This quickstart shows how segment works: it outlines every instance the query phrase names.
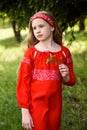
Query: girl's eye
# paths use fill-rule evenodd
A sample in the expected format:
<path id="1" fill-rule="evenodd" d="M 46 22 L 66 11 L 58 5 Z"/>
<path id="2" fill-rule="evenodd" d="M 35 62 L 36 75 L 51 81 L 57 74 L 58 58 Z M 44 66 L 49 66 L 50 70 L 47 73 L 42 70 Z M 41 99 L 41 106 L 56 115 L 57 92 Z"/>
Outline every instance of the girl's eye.
<path id="1" fill-rule="evenodd" d="M 44 25 L 39 25 L 40 28 L 44 27 Z"/>
<path id="2" fill-rule="evenodd" d="M 37 29 L 35 28 L 37 27 L 33 27 L 33 30 Z"/>
<path id="3" fill-rule="evenodd" d="M 37 28 L 36 26 L 32 27 L 34 31 L 35 30 L 38 28 L 43 28 L 45 26 L 41 24 L 41 26 L 40 24 Z"/>

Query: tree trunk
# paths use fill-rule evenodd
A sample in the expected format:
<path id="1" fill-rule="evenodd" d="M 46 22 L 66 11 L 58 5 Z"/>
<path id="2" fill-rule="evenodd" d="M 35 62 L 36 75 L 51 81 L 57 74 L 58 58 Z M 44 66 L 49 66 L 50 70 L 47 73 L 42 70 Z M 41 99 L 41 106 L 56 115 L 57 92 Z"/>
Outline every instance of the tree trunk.
<path id="1" fill-rule="evenodd" d="M 80 19 L 79 24 L 79 31 L 84 31 L 85 30 L 85 26 L 84 19 Z"/>
<path id="2" fill-rule="evenodd" d="M 15 37 L 18 42 L 21 42 L 21 38 L 22 40 L 21 36 L 20 31 L 18 28 L 19 24 L 15 21 L 13 19 L 12 24 L 12 25 Z"/>

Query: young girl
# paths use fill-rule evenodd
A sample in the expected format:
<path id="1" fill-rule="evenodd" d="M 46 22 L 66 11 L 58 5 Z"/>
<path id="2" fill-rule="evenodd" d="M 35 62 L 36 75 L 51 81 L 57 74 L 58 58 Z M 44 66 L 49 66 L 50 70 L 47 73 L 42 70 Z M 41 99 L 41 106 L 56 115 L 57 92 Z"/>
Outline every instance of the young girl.
<path id="1" fill-rule="evenodd" d="M 22 113 L 22 126 L 24 129 L 31 130 L 60 130 L 60 125 L 62 109 L 62 83 L 66 85 L 67 85 L 71 86 L 75 84 L 75 77 L 73 69 L 73 63 L 72 58 L 70 52 L 66 47 L 62 46 L 62 34 L 59 28 L 51 14 L 45 11 L 41 11 L 33 15 L 30 20 L 29 25 L 29 35 L 27 41 L 26 39 L 26 44 L 28 44 L 29 48 L 27 49 L 21 62 L 18 79 L 16 92 L 17 96 L 18 105 L 21 107 Z"/>

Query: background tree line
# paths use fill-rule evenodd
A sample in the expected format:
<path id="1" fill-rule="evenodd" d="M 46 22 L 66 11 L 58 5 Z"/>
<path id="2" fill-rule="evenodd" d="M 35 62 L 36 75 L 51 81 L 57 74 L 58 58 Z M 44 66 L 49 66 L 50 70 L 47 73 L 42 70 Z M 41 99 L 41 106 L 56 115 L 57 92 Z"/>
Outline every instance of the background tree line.
<path id="1" fill-rule="evenodd" d="M 66 30 L 69 26 L 72 27 L 78 22 L 79 22 L 79 29 L 80 31 L 85 29 L 84 20 L 86 19 L 87 15 L 87 0 L 54 0 L 21 0 L 2 0 L 4 1 L 0 1 L 0 18 L 5 18 L 6 16 L 9 17 L 12 25 L 15 37 L 18 40 L 16 41 L 21 41 L 21 36 L 20 31 L 28 26 L 29 18 L 36 12 L 40 10 L 47 10 L 52 11 L 52 12 L 56 19 L 59 25 L 61 26 L 62 30 L 62 31 Z"/>

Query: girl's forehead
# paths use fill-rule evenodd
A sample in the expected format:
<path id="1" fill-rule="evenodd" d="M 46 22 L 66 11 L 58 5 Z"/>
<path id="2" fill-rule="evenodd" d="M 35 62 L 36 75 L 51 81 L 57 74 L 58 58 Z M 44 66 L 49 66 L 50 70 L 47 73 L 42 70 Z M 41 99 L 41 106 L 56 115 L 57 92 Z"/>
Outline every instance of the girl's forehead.
<path id="1" fill-rule="evenodd" d="M 41 18 L 37 18 L 32 21 L 32 26 L 35 25 L 44 24 L 48 24 L 46 21 Z"/>

